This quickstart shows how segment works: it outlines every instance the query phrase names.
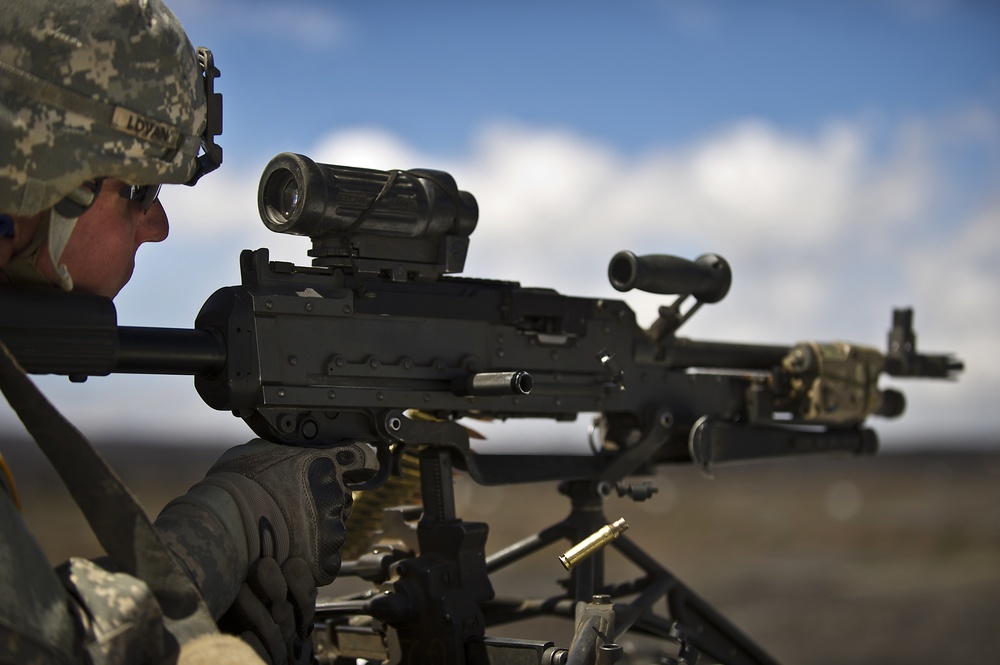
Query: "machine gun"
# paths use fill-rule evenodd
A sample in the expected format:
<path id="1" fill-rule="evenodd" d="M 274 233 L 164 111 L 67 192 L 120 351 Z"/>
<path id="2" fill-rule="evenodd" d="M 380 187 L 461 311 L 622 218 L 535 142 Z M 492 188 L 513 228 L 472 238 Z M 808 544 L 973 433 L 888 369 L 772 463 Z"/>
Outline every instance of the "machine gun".
<path id="1" fill-rule="evenodd" d="M 894 312 L 887 352 L 845 342 L 776 346 L 696 341 L 677 336 L 678 329 L 703 305 L 722 301 L 732 282 L 731 268 L 723 258 L 709 253 L 694 260 L 619 252 L 609 262 L 609 280 L 619 292 L 634 288 L 677 296 L 648 330 L 641 329 L 631 308 L 617 300 L 572 297 L 511 282 L 459 278 L 479 213 L 475 199 L 445 173 L 430 170 L 378 171 L 320 164 L 287 152 L 272 159 L 261 179 L 257 200 L 263 221 L 273 231 L 311 237 L 311 267 L 271 261 L 266 249 L 241 253 L 242 285 L 219 289 L 205 302 L 192 330 L 119 327 L 111 301 L 72 294 L 4 294 L 0 335 L 28 372 L 68 374 L 74 380 L 113 372 L 191 374 L 205 403 L 243 418 L 264 439 L 300 447 L 362 441 L 377 449 L 380 466 L 363 496 L 380 497 L 405 475 L 418 471 L 422 507 L 395 507 L 385 497 L 381 536 L 341 571 L 371 581 L 371 591 L 318 606 L 316 644 L 324 662 L 579 664 L 625 662 L 695 662 L 700 655 L 723 663 L 771 663 L 772 658 L 630 539 L 619 535 L 627 526 L 604 516 L 602 502 L 615 488 L 639 501 L 654 491 L 648 484 L 627 484 L 628 478 L 650 474 L 658 464 L 692 462 L 708 470 L 716 464 L 786 455 L 876 453 L 878 437 L 864 423 L 870 415 L 899 416 L 905 407 L 902 393 L 878 388 L 879 376 L 951 378 L 964 368 L 953 356 L 917 353 L 910 309 Z M 457 514 L 451 475 L 457 470 L 486 486 L 558 480 L 572 507 L 566 520 L 486 557 L 487 524 L 463 521 Z M 595 413 L 593 454 L 476 454 L 460 418 L 573 420 L 582 413 Z M 578 544 L 561 558 L 569 573 L 564 596 L 545 599 L 496 598 L 489 575 L 561 539 Z M 546 614 L 576 621 L 571 645 L 489 637 L 491 626 Z M 604 546 L 612 546 L 644 572 L 637 580 L 611 583 L 604 578 Z M 619 642 L 627 631 L 653 636 L 665 644 L 654 656 L 624 655 Z M 667 615 L 654 609 L 665 598 Z"/>

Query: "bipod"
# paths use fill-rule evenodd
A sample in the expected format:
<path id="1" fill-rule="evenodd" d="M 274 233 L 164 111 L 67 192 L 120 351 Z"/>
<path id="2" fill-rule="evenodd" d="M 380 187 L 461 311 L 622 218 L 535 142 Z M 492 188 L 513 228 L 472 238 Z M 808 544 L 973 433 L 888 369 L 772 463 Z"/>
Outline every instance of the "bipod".
<path id="1" fill-rule="evenodd" d="M 628 631 L 679 644 L 677 654 L 670 659 L 680 663 L 695 663 L 700 653 L 726 665 L 774 665 L 776 661 L 716 610 L 629 538 L 621 534 L 606 543 L 643 572 L 641 576 L 624 582 L 608 583 L 605 579 L 605 548 L 598 548 L 573 566 L 565 594 L 547 598 L 499 598 L 482 605 L 487 627 L 542 616 L 556 616 L 578 620 L 574 644 L 587 636 L 581 634 L 589 625 L 581 617 L 601 611 L 601 606 L 610 602 L 613 609 L 613 627 L 608 635 L 589 640 L 589 657 L 578 662 L 600 662 L 599 656 Z M 487 572 L 494 573 L 562 539 L 576 544 L 610 523 L 602 505 L 612 489 L 608 482 L 587 480 L 563 482 L 559 490 L 570 498 L 571 510 L 566 518 L 488 557 L 486 563 Z M 667 613 L 658 613 L 655 608 L 663 599 Z"/>

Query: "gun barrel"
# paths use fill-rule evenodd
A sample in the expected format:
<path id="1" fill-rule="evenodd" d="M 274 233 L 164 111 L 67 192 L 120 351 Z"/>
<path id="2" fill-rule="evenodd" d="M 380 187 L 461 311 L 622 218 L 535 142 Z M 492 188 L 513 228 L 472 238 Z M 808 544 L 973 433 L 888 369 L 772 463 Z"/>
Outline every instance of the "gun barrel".
<path id="1" fill-rule="evenodd" d="M 782 360 L 791 350 L 790 346 L 747 344 L 694 340 L 683 338 L 675 338 L 666 348 L 665 362 L 673 368 L 689 368 L 736 369 L 768 371 L 782 364 Z"/>

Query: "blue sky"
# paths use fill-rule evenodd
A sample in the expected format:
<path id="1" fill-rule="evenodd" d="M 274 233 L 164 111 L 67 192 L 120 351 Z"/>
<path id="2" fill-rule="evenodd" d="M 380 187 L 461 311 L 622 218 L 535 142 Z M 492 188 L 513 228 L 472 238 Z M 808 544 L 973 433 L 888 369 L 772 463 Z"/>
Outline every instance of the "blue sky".
<path id="1" fill-rule="evenodd" d="M 510 117 L 545 125 L 569 126 L 584 134 L 601 137 L 632 153 L 653 144 L 685 142 L 744 117 L 763 118 L 792 131 L 813 131 L 829 119 L 870 113 L 890 121 L 915 113 L 946 112 L 959 104 L 998 99 L 997 63 L 1000 59 L 1000 9 L 988 3 L 789 2 L 455 3 L 174 3 L 193 38 L 217 47 L 227 76 L 223 86 L 258 91 L 253 107 L 228 108 L 232 131 L 259 133 L 259 117 L 287 117 L 290 103 L 296 110 L 287 130 L 271 137 L 276 143 L 309 142 L 332 125 L 377 124 L 403 137 L 425 152 L 460 151 L 485 118 Z"/>
<path id="2" fill-rule="evenodd" d="M 479 200 L 481 213 L 465 273 L 551 287 L 567 293 L 610 297 L 605 263 L 618 248 L 686 256 L 718 251 L 734 266 L 734 287 L 726 300 L 699 313 L 685 331 L 689 336 L 779 343 L 807 338 L 849 339 L 883 348 L 892 306 L 915 305 L 919 343 L 924 350 L 957 351 L 970 365 L 959 384 L 897 383 L 910 397 L 910 412 L 896 423 L 874 422 L 890 447 L 930 437 L 999 438 L 1000 363 L 995 355 L 1000 319 L 1000 4 L 941 0 L 808 2 L 648 2 L 362 3 L 179 0 L 170 4 L 195 42 L 215 51 L 225 103 L 224 166 L 193 189 L 173 186 L 162 194 L 171 220 L 171 239 L 141 250 L 135 278 L 118 299 L 119 320 L 128 325 L 188 326 L 213 288 L 236 282 L 238 250 L 268 245 L 278 257 L 305 263 L 306 242 L 272 235 L 260 223 L 254 199 L 260 172 L 273 154 L 290 149 L 329 162 L 381 168 L 429 167 L 447 170 Z M 59 378 L 42 380 L 55 402 L 93 436 L 128 436 L 129 428 L 188 439 L 207 435 L 239 439 L 248 433 L 241 421 L 206 409 L 185 378 L 108 377 L 72 387 Z M 631 293 L 625 298 L 648 324 L 661 299 Z"/>

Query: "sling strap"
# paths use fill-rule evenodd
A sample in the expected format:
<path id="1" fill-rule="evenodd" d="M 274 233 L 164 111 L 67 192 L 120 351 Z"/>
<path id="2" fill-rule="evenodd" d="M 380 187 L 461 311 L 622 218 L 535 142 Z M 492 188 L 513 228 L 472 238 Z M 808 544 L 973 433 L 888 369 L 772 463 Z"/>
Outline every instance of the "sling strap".
<path id="1" fill-rule="evenodd" d="M 119 570 L 143 580 L 149 587 L 160 605 L 166 628 L 181 645 L 203 634 L 217 633 L 217 627 L 198 589 L 169 551 L 136 499 L 117 474 L 84 436 L 48 400 L 29 378 L 5 345 L 0 340 L 0 389 L 28 431 L 59 474 L 86 518 L 98 540 Z"/>

